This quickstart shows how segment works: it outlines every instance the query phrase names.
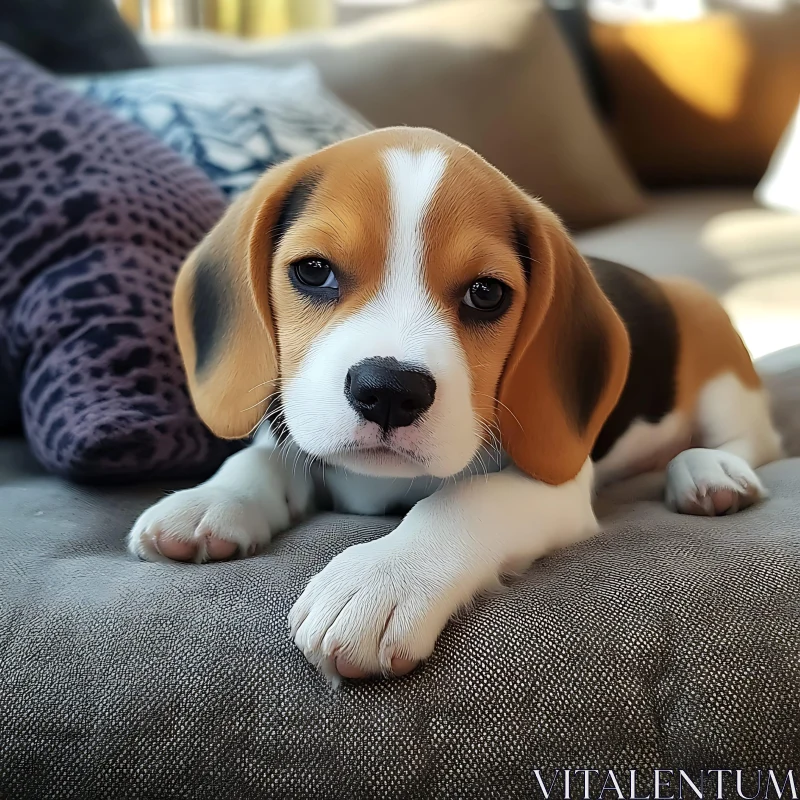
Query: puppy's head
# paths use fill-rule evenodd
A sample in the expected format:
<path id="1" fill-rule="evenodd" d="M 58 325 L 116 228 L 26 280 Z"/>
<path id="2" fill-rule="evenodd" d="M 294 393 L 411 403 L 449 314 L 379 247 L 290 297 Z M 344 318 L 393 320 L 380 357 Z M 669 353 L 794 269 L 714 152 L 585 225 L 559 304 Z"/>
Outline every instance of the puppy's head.
<path id="1" fill-rule="evenodd" d="M 176 328 L 196 408 L 209 427 L 222 437 L 244 437 L 262 420 L 271 398 L 278 396 L 287 429 L 300 448 L 321 460 L 367 474 L 451 476 L 466 468 L 482 445 L 499 439 L 516 464 L 531 476 L 557 484 L 577 475 L 620 392 L 627 371 L 628 343 L 624 328 L 555 216 L 467 148 L 434 131 L 390 128 L 352 139 L 271 169 L 247 195 L 237 201 L 180 270 L 174 297 Z"/>

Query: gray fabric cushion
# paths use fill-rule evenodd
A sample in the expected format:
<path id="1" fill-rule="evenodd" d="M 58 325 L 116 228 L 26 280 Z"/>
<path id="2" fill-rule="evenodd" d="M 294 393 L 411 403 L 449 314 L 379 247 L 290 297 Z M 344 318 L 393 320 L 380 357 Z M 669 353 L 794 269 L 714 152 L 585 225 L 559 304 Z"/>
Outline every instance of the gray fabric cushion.
<path id="1" fill-rule="evenodd" d="M 640 769 L 667 768 L 788 768 L 800 761 L 800 571 L 799 460 L 779 462 L 759 471 L 774 495 L 769 502 L 729 518 L 709 519 L 673 515 L 660 503 L 657 475 L 617 488 L 600 503 L 607 531 L 593 540 L 542 560 L 502 593 L 482 600 L 447 627 L 430 662 L 408 678 L 331 689 L 290 643 L 285 616 L 308 578 L 344 547 L 386 533 L 396 520 L 325 516 L 279 538 L 265 556 L 207 566 L 139 563 L 125 552 L 122 537 L 137 513 L 160 494 L 157 490 L 76 488 L 39 472 L 20 441 L 0 445 L 0 793 L 1 798 L 191 798 L 195 800 L 278 798 L 523 798 L 540 797 L 532 770 L 571 767 Z M 653 790 L 642 772 L 639 795 Z"/>
<path id="2" fill-rule="evenodd" d="M 781 432 L 783 448 L 786 455 L 800 457 L 800 346 L 782 349 L 758 360 L 759 371 L 772 400 L 772 417 L 777 428 Z"/>

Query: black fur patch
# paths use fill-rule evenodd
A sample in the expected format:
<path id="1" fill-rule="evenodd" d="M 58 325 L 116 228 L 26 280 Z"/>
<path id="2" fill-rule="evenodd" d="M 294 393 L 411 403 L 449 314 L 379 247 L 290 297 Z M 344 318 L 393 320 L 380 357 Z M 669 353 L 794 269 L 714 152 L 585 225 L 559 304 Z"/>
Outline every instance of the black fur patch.
<path id="1" fill-rule="evenodd" d="M 227 328 L 230 317 L 230 307 L 224 286 L 220 279 L 219 270 L 213 263 L 200 261 L 195 270 L 192 298 L 192 324 L 195 342 L 196 353 L 195 370 L 198 375 L 212 362 L 216 346 Z"/>
<path id="2" fill-rule="evenodd" d="M 591 307 L 586 307 L 578 301 L 570 312 L 563 339 L 557 345 L 563 349 L 557 362 L 560 366 L 557 374 L 567 411 L 579 433 L 583 434 L 606 385 L 610 369 L 610 354 L 607 340 L 598 334 L 599 325 Z"/>
<path id="3" fill-rule="evenodd" d="M 594 462 L 603 458 L 636 418 L 651 423 L 657 422 L 674 409 L 676 391 L 675 380 L 678 357 L 679 333 L 673 309 L 659 285 L 651 278 L 634 270 L 606 260 L 589 258 L 589 262 L 600 286 L 625 324 L 631 343 L 631 359 L 627 380 L 619 401 L 602 428 L 591 455 Z"/>
<path id="4" fill-rule="evenodd" d="M 521 225 L 515 225 L 513 232 L 513 245 L 526 277 L 526 281 L 530 282 L 533 260 L 531 253 L 528 234 Z"/>
<path id="5" fill-rule="evenodd" d="M 282 202 L 275 222 L 272 228 L 271 235 L 273 251 L 277 248 L 281 240 L 291 226 L 301 215 L 311 197 L 319 179 L 317 175 L 310 175 L 300 181 L 287 193 Z"/>

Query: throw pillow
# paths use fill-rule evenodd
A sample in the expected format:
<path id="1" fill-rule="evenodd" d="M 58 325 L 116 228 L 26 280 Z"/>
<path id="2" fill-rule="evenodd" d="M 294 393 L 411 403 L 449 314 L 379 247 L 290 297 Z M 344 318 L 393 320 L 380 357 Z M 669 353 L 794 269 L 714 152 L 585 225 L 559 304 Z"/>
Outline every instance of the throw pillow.
<path id="1" fill-rule="evenodd" d="M 145 128 L 201 169 L 230 197 L 250 187 L 267 168 L 292 156 L 309 153 L 345 138 L 365 133 L 371 127 L 324 88 L 315 69 L 310 65 L 300 65 L 285 69 L 272 69 L 244 64 L 148 70 L 82 79 L 70 79 L 69 85 L 90 99 L 107 106 L 118 116 Z"/>
<path id="2" fill-rule="evenodd" d="M 10 50 L 0 47 L 0 398 L 5 423 L 19 410 L 33 452 L 46 468 L 71 478 L 96 481 L 198 476 L 212 471 L 235 446 L 212 436 L 193 411 L 173 333 L 170 304 L 172 282 L 180 262 L 224 211 L 224 197 L 203 174 L 146 132 L 75 94 L 56 80 Z"/>

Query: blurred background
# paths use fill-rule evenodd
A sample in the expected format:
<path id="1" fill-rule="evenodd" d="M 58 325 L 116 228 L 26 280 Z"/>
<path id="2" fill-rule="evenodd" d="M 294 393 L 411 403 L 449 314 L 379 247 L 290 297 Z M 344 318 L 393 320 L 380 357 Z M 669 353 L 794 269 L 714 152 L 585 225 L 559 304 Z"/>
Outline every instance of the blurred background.
<path id="1" fill-rule="evenodd" d="M 177 30 L 207 30 L 248 37 L 275 36 L 294 30 L 325 27 L 349 22 L 402 7 L 433 2 L 437 0 L 115 0 L 122 15 L 130 25 L 144 33 L 151 32 L 164 33 Z M 557 6 L 563 9 L 583 5 L 596 18 L 608 20 L 621 20 L 635 18 L 661 19 L 698 17 L 714 5 L 701 0 L 588 0 L 584 3 L 573 0 L 562 0 Z M 724 6 L 776 12 L 786 7 L 795 0 L 733 0 Z"/>
<path id="2" fill-rule="evenodd" d="M 274 36 L 293 30 L 325 27 L 349 22 L 402 7 L 436 0 L 116 0 L 117 7 L 130 25 L 144 33 L 153 32 L 164 33 L 177 30 L 208 30 L 249 37 Z M 688 18 L 701 15 L 708 7 L 704 0 L 589 0 L 585 3 L 563 0 L 558 5 L 561 9 L 584 5 L 592 15 L 604 20 L 619 20 L 635 18 Z M 746 9 L 776 11 L 788 6 L 794 0 L 735 0 L 724 5 Z"/>
<path id="3" fill-rule="evenodd" d="M 561 215 L 587 253 L 619 260 L 655 275 L 682 275 L 698 279 L 720 296 L 756 357 L 800 344 L 800 0 L 1 0 L 0 40 L 67 80 L 76 88 L 153 132 L 207 172 L 229 196 L 248 187 L 260 171 L 285 158 L 372 127 L 415 125 L 436 128 L 472 147 L 529 192 L 540 197 Z"/>
<path id="4" fill-rule="evenodd" d="M 133 27 L 143 33 L 154 32 L 162 33 L 184 29 L 205 29 L 222 33 L 252 37 L 281 35 L 291 30 L 326 27 L 341 19 L 340 12 L 348 7 L 332 0 L 218 0 L 117 0 L 116 4 L 124 19 Z"/>

